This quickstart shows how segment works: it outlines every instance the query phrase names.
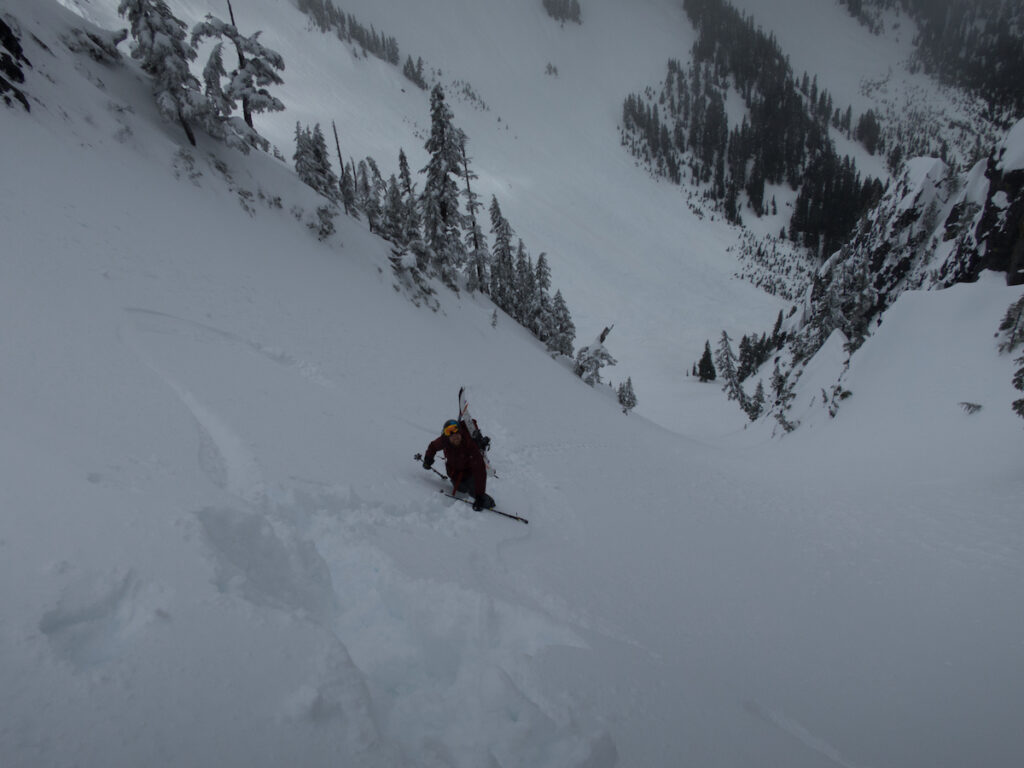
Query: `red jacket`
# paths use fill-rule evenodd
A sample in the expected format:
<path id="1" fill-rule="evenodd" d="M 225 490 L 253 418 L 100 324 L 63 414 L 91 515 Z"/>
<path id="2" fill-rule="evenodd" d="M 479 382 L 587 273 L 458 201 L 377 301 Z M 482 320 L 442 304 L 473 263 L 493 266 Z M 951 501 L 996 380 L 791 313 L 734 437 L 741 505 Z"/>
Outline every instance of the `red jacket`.
<path id="1" fill-rule="evenodd" d="M 469 435 L 469 431 L 465 423 L 460 422 L 458 433 L 462 435 L 460 444 L 457 448 L 445 434 L 430 443 L 424 457 L 426 462 L 431 462 L 438 451 L 443 451 L 445 458 L 447 475 L 457 487 L 462 480 L 471 475 L 474 483 L 474 495 L 478 496 L 485 492 L 486 482 L 486 466 L 480 449 Z"/>

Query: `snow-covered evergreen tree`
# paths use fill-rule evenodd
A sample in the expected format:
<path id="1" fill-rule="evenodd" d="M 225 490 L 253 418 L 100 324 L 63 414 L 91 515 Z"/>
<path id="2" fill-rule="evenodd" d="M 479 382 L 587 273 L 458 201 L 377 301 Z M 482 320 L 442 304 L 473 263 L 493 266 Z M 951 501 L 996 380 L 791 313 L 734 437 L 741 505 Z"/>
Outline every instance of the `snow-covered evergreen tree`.
<path id="1" fill-rule="evenodd" d="M 1003 337 L 999 344 L 999 350 L 1004 353 L 1011 352 L 1024 343 L 1024 296 L 1009 306 L 999 326 L 999 332 Z"/>
<path id="2" fill-rule="evenodd" d="M 332 201 L 337 201 L 339 193 L 338 180 L 332 169 L 325 139 L 319 125 L 315 125 L 313 129 L 304 128 L 297 122 L 295 131 L 296 145 L 294 159 L 297 174 L 302 181 Z"/>
<path id="3" fill-rule="evenodd" d="M 393 173 L 387 182 L 383 202 L 382 227 L 382 233 L 385 238 L 394 243 L 401 244 L 404 227 L 404 205 L 397 177 Z"/>
<path id="4" fill-rule="evenodd" d="M 533 313 L 536 293 L 535 276 L 532 260 L 528 254 L 523 241 L 519 238 L 515 259 L 513 315 L 520 324 L 529 327 L 531 317 Z"/>
<path id="5" fill-rule="evenodd" d="M 746 411 L 751 421 L 756 421 L 763 413 L 766 401 L 766 398 L 763 381 L 759 380 L 753 397 L 748 399 Z"/>
<path id="6" fill-rule="evenodd" d="M 870 320 L 878 310 L 878 293 L 874 286 L 867 253 L 849 253 L 844 248 L 825 264 L 814 277 L 809 298 L 809 316 L 793 341 L 792 346 L 796 360 L 808 359 L 818 351 L 834 330 L 840 329 L 846 337 L 848 350 L 853 352 L 863 343 L 869 332 Z"/>
<path id="7" fill-rule="evenodd" d="M 266 152 L 269 148 L 269 142 L 246 124 L 241 118 L 232 116 L 236 104 L 225 91 L 222 82 L 226 75 L 223 59 L 223 44 L 217 43 L 212 49 L 203 72 L 204 92 L 211 106 L 203 125 L 210 135 L 224 140 L 227 145 L 246 153 L 254 146 L 260 147 Z"/>
<path id="8" fill-rule="evenodd" d="M 221 123 L 226 138 L 230 144 L 245 149 L 250 145 L 262 147 L 266 151 L 270 144 L 255 131 L 252 114 L 285 109 L 284 104 L 267 90 L 267 86 L 284 84 L 277 71 L 285 69 L 284 59 L 275 51 L 265 47 L 259 42 L 260 30 L 249 37 L 242 35 L 235 26 L 208 14 L 205 21 L 193 27 L 192 44 L 194 48 L 205 38 L 228 39 L 233 43 L 238 57 L 238 67 L 229 74 L 225 72 L 221 43 L 216 45 L 204 74 L 208 96 L 212 89 L 216 95 L 214 102 L 217 108 L 216 120 Z M 240 101 L 242 109 L 242 125 L 232 115 Z M 220 87 L 220 78 L 229 75 L 226 86 Z M 212 82 L 215 75 L 217 82 Z"/>
<path id="9" fill-rule="evenodd" d="M 604 344 L 614 325 L 604 329 L 597 339 L 591 344 L 580 348 L 576 354 L 574 370 L 577 376 L 581 377 L 588 385 L 593 386 L 602 382 L 600 372 L 603 367 L 615 365 L 617 361 L 611 356 Z"/>
<path id="10" fill-rule="evenodd" d="M 1024 296 L 1009 306 L 1000 323 L 997 335 L 1002 336 L 998 346 L 1000 352 L 1007 353 L 1015 351 L 1019 346 L 1024 345 Z M 1014 361 L 1019 366 L 1012 379 L 1012 383 L 1015 388 L 1024 392 L 1024 354 Z M 1012 403 L 1013 410 L 1020 416 L 1024 418 L 1024 397 Z"/>
<path id="11" fill-rule="evenodd" d="M 795 395 L 793 391 L 794 383 L 790 381 L 789 372 L 783 373 L 778 362 L 776 362 L 771 380 L 771 384 L 774 401 L 772 410 L 778 422 L 786 432 L 792 432 L 798 424 L 788 420 L 786 414 Z"/>
<path id="12" fill-rule="evenodd" d="M 551 272 L 545 252 L 541 252 L 538 257 L 535 268 L 535 283 L 536 295 L 535 310 L 531 318 L 531 329 L 540 340 L 546 343 L 556 331 L 552 300 L 550 295 L 551 281 Z"/>
<path id="13" fill-rule="evenodd" d="M 334 201 L 338 200 L 338 179 L 333 171 L 325 138 L 318 122 L 314 127 L 311 134 L 311 145 L 317 182 L 314 187 L 330 200 Z"/>
<path id="14" fill-rule="evenodd" d="M 213 120 L 209 121 L 215 125 L 223 115 L 230 115 L 233 110 L 233 106 L 224 91 L 222 81 L 226 74 L 223 58 L 223 43 L 216 43 L 211 51 L 203 71 L 204 92 L 210 103 Z"/>
<path id="15" fill-rule="evenodd" d="M 424 63 L 422 58 L 419 58 L 417 63 L 413 62 L 411 56 L 407 56 L 407 59 L 403 67 L 403 75 L 422 90 L 427 90 L 428 85 L 423 75 Z"/>
<path id="16" fill-rule="evenodd" d="M 466 270 L 467 289 L 471 292 L 481 291 L 486 294 L 489 290 L 489 278 L 487 242 L 482 230 L 478 214 L 483 208 L 478 195 L 472 190 L 471 180 L 478 177 L 471 171 L 466 146 L 466 140 L 464 134 L 461 149 L 462 168 L 465 187 L 466 208 L 468 224 L 465 234 Z"/>
<path id="17" fill-rule="evenodd" d="M 466 270 L 467 289 L 471 292 L 489 293 L 490 272 L 489 265 L 489 256 L 486 239 L 478 220 L 473 220 L 470 228 L 466 233 L 466 249 L 467 253 Z"/>
<path id="18" fill-rule="evenodd" d="M 443 89 L 438 83 L 431 92 L 431 132 L 424 146 L 430 156 L 427 166 L 422 171 L 426 176 L 421 201 L 425 242 L 430 250 L 431 264 L 447 285 L 457 289 L 455 276 L 465 260 L 462 242 L 463 217 L 459 207 L 459 189 L 455 179 L 460 176 L 461 152 L 464 136 L 453 124 L 453 115 L 446 103 Z"/>
<path id="19" fill-rule="evenodd" d="M 1014 387 L 1018 390 L 1024 392 L 1024 354 L 1016 360 L 1016 364 L 1020 366 L 1014 375 L 1012 382 Z M 1015 412 L 1024 419 L 1024 397 L 1013 402 L 1012 406 Z"/>
<path id="20" fill-rule="evenodd" d="M 724 329 L 715 354 L 715 364 L 717 371 L 723 382 L 722 389 L 727 395 L 728 399 L 738 401 L 742 408 L 746 405 L 746 397 L 739 380 L 736 356 L 731 345 L 731 339 Z"/>
<path id="21" fill-rule="evenodd" d="M 617 392 L 618 403 L 623 407 L 623 413 L 628 414 L 630 410 L 636 407 L 637 403 L 637 399 L 632 384 L 631 377 L 627 377 L 626 383 L 620 385 Z"/>
<path id="22" fill-rule="evenodd" d="M 338 179 L 338 198 L 341 202 L 347 215 L 358 218 L 358 214 L 355 208 L 355 199 L 354 180 L 347 168 L 343 158 L 337 127 L 333 120 L 332 126 L 340 172 Z"/>
<path id="23" fill-rule="evenodd" d="M 569 357 L 573 357 L 573 352 L 576 329 L 569 310 L 560 290 L 556 290 L 552 303 L 553 327 L 554 331 L 551 336 L 546 342 L 547 349 L 552 353 Z"/>
<path id="24" fill-rule="evenodd" d="M 542 0 L 543 5 L 549 16 L 559 21 L 573 21 L 577 23 L 581 23 L 581 8 L 579 0 Z"/>
<path id="25" fill-rule="evenodd" d="M 310 131 L 297 122 L 295 129 L 295 150 L 293 157 L 296 172 L 300 180 L 312 187 L 315 182 L 314 151 L 312 147 L 312 137 Z"/>
<path id="26" fill-rule="evenodd" d="M 204 124 L 211 110 L 210 102 L 200 89 L 200 81 L 190 72 L 189 63 L 197 58 L 196 50 L 188 43 L 185 23 L 173 15 L 164 0 L 121 0 L 117 12 L 128 19 L 133 40 L 131 55 L 140 61 L 142 69 L 153 78 L 153 91 L 159 111 L 166 119 L 178 121 L 193 147 L 196 143 L 192 124 Z"/>
<path id="27" fill-rule="evenodd" d="M 416 192 L 407 158 L 402 148 L 399 152 L 399 185 L 404 205 L 404 223 L 402 237 L 402 242 L 408 245 L 417 244 L 418 253 L 425 254 L 425 247 L 422 243 L 421 223 Z M 420 265 L 421 270 L 427 266 L 425 262 Z"/>
<path id="28" fill-rule="evenodd" d="M 490 294 L 493 301 L 508 314 L 512 314 L 514 290 L 514 260 L 512 252 L 512 239 L 514 235 L 510 224 L 504 217 L 496 197 L 493 195 L 490 208 L 491 232 L 493 238 L 490 281 Z"/>
<path id="29" fill-rule="evenodd" d="M 383 204 L 383 199 L 386 193 L 386 184 L 375 160 L 369 156 L 360 162 L 360 191 L 362 199 L 362 209 L 366 216 L 371 232 L 382 232 Z M 365 189 L 361 188 L 365 185 Z"/>
<path id="30" fill-rule="evenodd" d="M 717 375 L 713 360 L 709 341 L 706 341 L 704 352 L 698 364 L 696 372 L 701 382 L 715 381 Z"/>

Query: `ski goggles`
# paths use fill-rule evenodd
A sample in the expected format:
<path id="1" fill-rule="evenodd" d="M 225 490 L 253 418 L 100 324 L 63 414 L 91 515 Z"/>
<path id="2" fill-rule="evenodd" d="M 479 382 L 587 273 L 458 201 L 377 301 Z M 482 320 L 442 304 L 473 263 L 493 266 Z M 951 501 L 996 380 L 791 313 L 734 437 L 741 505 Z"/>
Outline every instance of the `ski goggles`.
<path id="1" fill-rule="evenodd" d="M 458 424 L 450 424 L 445 426 L 443 432 L 445 436 L 450 436 L 458 432 L 459 429 Z"/>

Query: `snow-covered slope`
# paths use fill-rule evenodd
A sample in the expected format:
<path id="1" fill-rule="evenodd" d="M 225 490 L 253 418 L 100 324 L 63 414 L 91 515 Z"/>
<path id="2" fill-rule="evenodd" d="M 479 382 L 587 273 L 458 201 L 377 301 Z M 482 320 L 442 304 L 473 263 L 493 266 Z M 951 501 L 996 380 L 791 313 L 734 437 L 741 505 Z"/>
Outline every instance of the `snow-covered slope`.
<path id="1" fill-rule="evenodd" d="M 102 64 L 70 52 L 63 40 L 78 21 L 51 1 L 7 0 L 32 66 L 25 84 L 33 110 L 0 108 L 0 765 L 283 766 L 1013 765 L 1022 755 L 1021 428 L 1010 411 L 1010 362 L 996 353 L 991 339 L 999 314 L 1021 291 L 993 280 L 936 293 L 907 294 L 867 345 L 846 378 L 853 395 L 833 421 L 820 411 L 819 422 L 785 440 L 769 442 L 759 427 L 743 432 L 735 408 L 714 389 L 682 378 L 675 425 L 681 436 L 636 416 L 624 417 L 607 391 L 589 389 L 510 321 L 490 325 L 492 307 L 481 298 L 440 293 L 441 311 L 419 309 L 394 290 L 384 245 L 355 221 L 323 243 L 306 226 L 319 202 L 288 167 L 262 154 L 244 157 L 201 139 L 195 150 L 177 126 L 160 121 L 145 80 L 130 63 Z M 470 385 L 474 413 L 493 440 L 499 477 L 488 485 L 501 507 L 530 519 L 527 526 L 447 501 L 436 492 L 440 481 L 413 462 L 454 409 L 459 384 Z M 637 261 L 616 278 L 643 286 L 625 306 L 656 318 L 683 311 L 653 287 L 675 275 L 703 278 L 681 282 L 678 305 L 712 308 L 736 327 L 752 321 L 746 289 L 724 280 L 711 255 L 696 255 L 694 271 L 666 272 L 668 260 Z M 607 261 L 589 271 L 556 269 L 556 281 L 583 297 L 612 295 Z M 609 232 L 648 206 L 577 210 L 581 231 Z M 518 155 L 525 185 L 553 159 Z M 592 170 L 561 167 L 584 187 Z M 611 182 L 634 188 L 626 162 Z M 389 78 L 366 60 L 341 64 Z M 284 2 L 258 6 L 263 14 L 290 12 Z M 957 405 L 967 399 L 984 407 L 971 417 Z"/>
<path id="2" fill-rule="evenodd" d="M 338 5 L 364 25 L 398 39 L 402 56 L 423 57 L 429 74 L 446 88 L 458 127 L 467 132 L 476 190 L 486 202 L 496 196 L 507 219 L 534 257 L 546 251 L 556 287 L 566 296 L 582 345 L 612 323 L 616 326 L 608 346 L 620 363 L 611 378 L 617 383 L 631 376 L 637 388 L 639 412 L 670 428 L 683 429 L 688 419 L 677 405 L 686 388 L 686 375 L 705 343 L 727 326 L 734 335 L 770 326 L 784 302 L 743 282 L 731 280 L 738 260 L 725 250 L 739 241 L 740 231 L 690 212 L 678 187 L 653 182 L 619 144 L 618 124 L 625 95 L 659 81 L 669 58 L 687 57 L 695 34 L 675 0 L 591 0 L 583 25 L 560 25 L 546 14 L 541 3 L 465 2 L 458 0 L 400 3 L 356 0 Z M 263 30 L 262 42 L 284 54 L 286 87 L 277 90 L 288 111 L 257 117 L 257 126 L 289 159 L 293 151 L 295 124 L 337 123 L 345 157 L 374 156 L 385 176 L 398 170 L 398 148 L 404 148 L 414 172 L 427 164 L 423 144 L 429 132 L 428 96 L 403 77 L 400 70 L 371 56 L 357 56 L 333 35 L 310 31 L 311 21 L 289 0 L 270 0 L 235 8 L 239 27 L 248 32 Z M 126 25 L 116 14 L 117 0 L 67 0 L 66 4 L 111 27 Z M 214 0 L 182 0 L 173 4 L 174 13 L 191 25 L 210 12 L 225 18 L 225 4 Z M 557 78 L 544 74 L 548 62 L 558 68 Z M 466 83 L 477 98 L 463 95 Z"/>

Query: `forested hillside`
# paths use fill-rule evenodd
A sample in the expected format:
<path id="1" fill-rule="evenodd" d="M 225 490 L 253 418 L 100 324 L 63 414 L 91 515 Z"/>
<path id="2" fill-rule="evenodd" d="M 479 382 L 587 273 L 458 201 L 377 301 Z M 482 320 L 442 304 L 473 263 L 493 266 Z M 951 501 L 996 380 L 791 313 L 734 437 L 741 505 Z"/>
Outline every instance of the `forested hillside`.
<path id="1" fill-rule="evenodd" d="M 942 3 L 931 0 L 838 0 L 848 7 L 851 13 L 875 29 L 881 28 L 883 11 L 902 10 L 918 25 L 919 31 L 915 39 L 918 63 L 926 72 L 934 73 L 947 82 L 975 91 L 987 100 L 993 117 L 1004 124 L 1024 111 L 1024 90 L 1021 86 L 1021 74 L 1024 70 L 1024 6 L 1016 0 L 946 0 Z"/>

